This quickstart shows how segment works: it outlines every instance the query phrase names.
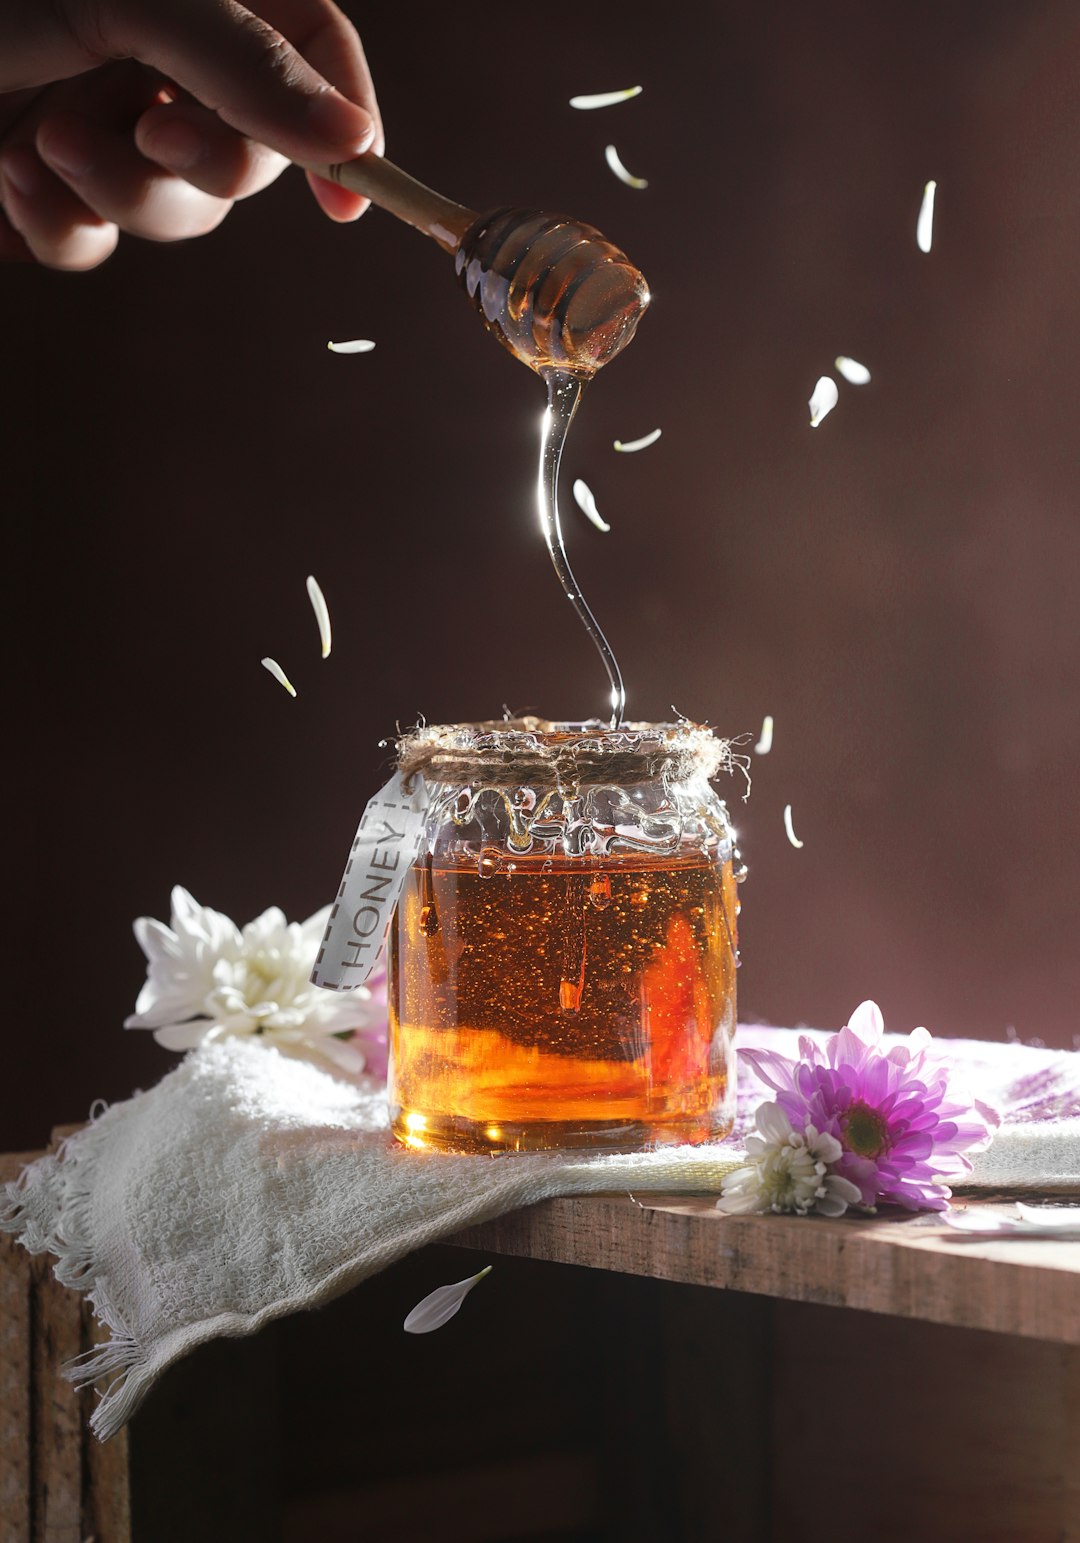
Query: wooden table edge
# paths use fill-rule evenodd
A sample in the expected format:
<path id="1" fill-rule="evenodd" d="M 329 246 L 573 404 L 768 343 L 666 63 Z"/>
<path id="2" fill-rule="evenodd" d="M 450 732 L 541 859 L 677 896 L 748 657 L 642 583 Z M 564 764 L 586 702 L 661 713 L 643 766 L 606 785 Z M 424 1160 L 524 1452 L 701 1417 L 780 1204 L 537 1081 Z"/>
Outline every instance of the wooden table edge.
<path id="1" fill-rule="evenodd" d="M 736 1217 L 719 1214 L 710 1198 L 617 1195 L 553 1199 L 462 1231 L 445 1242 L 487 1252 L 590 1267 L 801 1302 L 847 1308 L 1080 1346 L 1080 1244 L 1061 1242 L 968 1242 L 918 1217 L 846 1217 L 834 1220 L 788 1216 Z"/>

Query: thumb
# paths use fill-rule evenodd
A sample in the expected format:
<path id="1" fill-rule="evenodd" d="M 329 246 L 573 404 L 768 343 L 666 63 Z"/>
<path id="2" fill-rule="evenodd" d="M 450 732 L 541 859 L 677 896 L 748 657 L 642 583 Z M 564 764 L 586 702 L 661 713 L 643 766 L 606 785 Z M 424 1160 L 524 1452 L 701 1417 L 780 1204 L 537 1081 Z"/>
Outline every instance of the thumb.
<path id="1" fill-rule="evenodd" d="M 360 154 L 371 145 L 377 130 L 372 115 L 337 91 L 276 29 L 235 0 L 176 0 L 144 9 L 140 0 L 123 0 L 108 9 L 108 53 L 132 57 L 163 73 L 240 132 L 297 162 L 337 161 Z"/>

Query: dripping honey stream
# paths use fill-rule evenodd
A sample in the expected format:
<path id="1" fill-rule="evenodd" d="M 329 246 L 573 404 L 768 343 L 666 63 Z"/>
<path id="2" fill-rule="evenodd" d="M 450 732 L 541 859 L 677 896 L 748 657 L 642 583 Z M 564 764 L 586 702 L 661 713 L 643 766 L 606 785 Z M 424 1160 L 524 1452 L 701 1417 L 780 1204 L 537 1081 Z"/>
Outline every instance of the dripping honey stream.
<path id="1" fill-rule="evenodd" d="M 561 215 L 507 205 L 480 215 L 424 186 L 392 163 L 370 153 L 339 165 L 309 168 L 324 177 L 365 196 L 430 237 L 454 257 L 456 272 L 485 326 L 514 357 L 542 376 L 549 400 L 543 421 L 537 494 L 541 530 L 560 585 L 601 657 L 609 682 L 610 724 L 616 729 L 624 718 L 626 695 L 619 665 L 576 580 L 567 556 L 558 508 L 558 477 L 566 437 L 587 382 L 629 344 L 651 298 L 643 274 L 593 226 Z"/>

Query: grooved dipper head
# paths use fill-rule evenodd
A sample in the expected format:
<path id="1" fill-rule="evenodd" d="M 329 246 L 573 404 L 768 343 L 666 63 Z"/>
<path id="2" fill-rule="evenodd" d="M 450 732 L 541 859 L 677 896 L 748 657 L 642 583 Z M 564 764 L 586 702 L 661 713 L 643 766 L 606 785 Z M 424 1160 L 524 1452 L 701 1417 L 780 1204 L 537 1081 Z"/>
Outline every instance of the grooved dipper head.
<path id="1" fill-rule="evenodd" d="M 455 266 L 466 290 L 489 329 L 510 352 L 539 373 L 557 370 L 588 379 L 628 345 L 651 298 L 644 277 L 622 252 L 592 226 L 555 214 L 503 207 L 480 216 L 465 233 L 455 255 Z"/>

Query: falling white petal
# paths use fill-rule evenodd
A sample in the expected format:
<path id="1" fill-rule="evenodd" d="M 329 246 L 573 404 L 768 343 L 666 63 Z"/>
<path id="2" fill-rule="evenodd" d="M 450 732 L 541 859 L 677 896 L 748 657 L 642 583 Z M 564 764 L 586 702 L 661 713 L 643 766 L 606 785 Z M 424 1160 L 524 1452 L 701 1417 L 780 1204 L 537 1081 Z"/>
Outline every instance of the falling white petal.
<path id="1" fill-rule="evenodd" d="M 916 238 L 919 249 L 924 253 L 929 253 L 932 247 L 936 181 L 932 180 L 926 183 L 917 222 Z"/>
<path id="2" fill-rule="evenodd" d="M 796 837 L 793 827 L 792 818 L 792 806 L 789 804 L 784 807 L 784 820 L 785 830 L 789 841 L 794 848 L 801 849 L 805 844 Z"/>
<path id="3" fill-rule="evenodd" d="M 831 377 L 821 376 L 817 382 L 808 405 L 810 413 L 810 427 L 817 427 L 828 413 L 834 408 L 838 400 L 838 389 Z"/>
<path id="4" fill-rule="evenodd" d="M 605 522 L 598 511 L 592 491 L 582 479 L 576 479 L 573 485 L 573 495 L 579 506 L 593 524 L 602 532 L 606 533 L 610 531 L 610 525 Z"/>
<path id="5" fill-rule="evenodd" d="M 662 430 L 658 428 L 641 438 L 628 442 L 617 440 L 613 442 L 614 449 L 618 452 L 629 453 L 640 451 L 654 444 L 661 436 Z"/>
<path id="6" fill-rule="evenodd" d="M 771 751 L 773 739 L 773 725 L 774 721 L 772 715 L 766 715 L 763 720 L 760 738 L 753 748 L 757 755 L 766 755 Z"/>
<path id="7" fill-rule="evenodd" d="M 269 657 L 261 659 L 262 665 L 289 694 L 295 698 L 297 693 L 294 687 L 277 661 Z"/>
<path id="8" fill-rule="evenodd" d="M 871 381 L 871 372 L 865 365 L 847 356 L 840 355 L 835 360 L 835 367 L 842 377 L 849 383 L 855 385 L 865 385 Z"/>
<path id="9" fill-rule="evenodd" d="M 614 145 L 610 144 L 605 147 L 605 158 L 610 169 L 622 182 L 632 188 L 642 190 L 648 187 L 648 180 L 632 175 L 622 161 Z"/>
<path id="10" fill-rule="evenodd" d="M 404 1332 L 417 1334 L 430 1332 L 441 1327 L 458 1312 L 465 1298 L 475 1285 L 491 1271 L 492 1266 L 487 1266 L 474 1276 L 460 1282 L 438 1288 L 427 1296 L 413 1308 L 404 1321 Z"/>
<path id="11" fill-rule="evenodd" d="M 643 88 L 639 85 L 627 88 L 608 92 L 573 96 L 568 103 L 572 108 L 583 110 L 590 110 L 617 104 L 635 97 L 641 93 Z"/>
<path id="12" fill-rule="evenodd" d="M 375 344 L 372 340 L 359 339 L 350 341 L 334 342 L 328 342 L 327 346 L 330 351 L 341 354 L 357 354 L 370 352 L 375 348 Z"/>
<path id="13" fill-rule="evenodd" d="M 327 658 L 331 651 L 332 642 L 330 616 L 324 595 L 320 586 L 314 576 L 308 575 L 306 582 L 307 592 L 318 624 L 323 659 Z"/>

